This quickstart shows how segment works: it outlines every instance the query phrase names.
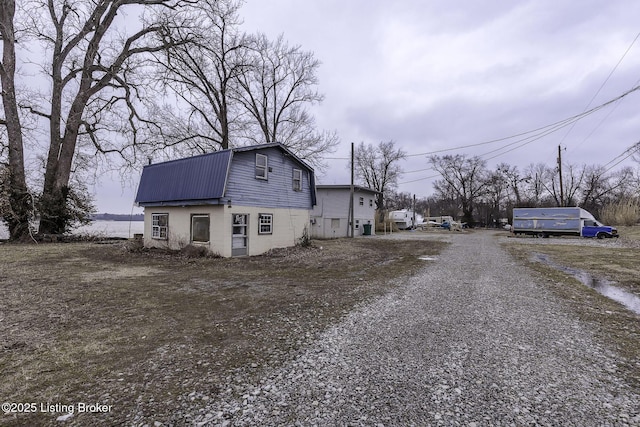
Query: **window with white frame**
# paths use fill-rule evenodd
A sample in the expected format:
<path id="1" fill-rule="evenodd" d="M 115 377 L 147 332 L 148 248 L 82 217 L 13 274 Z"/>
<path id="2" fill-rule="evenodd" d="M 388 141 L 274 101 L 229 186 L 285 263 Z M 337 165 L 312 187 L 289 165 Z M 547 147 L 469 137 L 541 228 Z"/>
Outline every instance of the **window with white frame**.
<path id="1" fill-rule="evenodd" d="M 268 157 L 262 154 L 256 153 L 255 164 L 255 175 L 257 179 L 268 179 Z"/>
<path id="2" fill-rule="evenodd" d="M 259 224 L 258 225 L 258 234 L 272 234 L 273 230 L 273 214 L 259 214 L 258 217 Z"/>
<path id="3" fill-rule="evenodd" d="M 210 220 L 209 215 L 201 214 L 192 215 L 191 220 L 191 241 L 195 243 L 208 243 L 210 239 Z"/>
<path id="4" fill-rule="evenodd" d="M 152 214 L 152 238 L 157 239 L 166 240 L 168 237 L 168 214 L 164 213 L 162 214 Z"/>
<path id="5" fill-rule="evenodd" d="M 364 206 L 364 199 L 363 197 L 359 197 L 359 204 L 360 206 Z"/>
<path id="6" fill-rule="evenodd" d="M 302 191 L 302 170 L 298 169 L 293 169 L 293 190 L 296 191 Z"/>
<path id="7" fill-rule="evenodd" d="M 373 200 L 371 199 L 369 199 L 369 207 L 373 207 Z"/>

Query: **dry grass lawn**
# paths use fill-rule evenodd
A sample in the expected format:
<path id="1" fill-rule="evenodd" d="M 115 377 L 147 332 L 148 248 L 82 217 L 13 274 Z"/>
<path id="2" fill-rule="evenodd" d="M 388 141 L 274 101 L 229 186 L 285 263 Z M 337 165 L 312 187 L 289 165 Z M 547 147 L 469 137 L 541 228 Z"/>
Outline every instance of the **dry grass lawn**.
<path id="1" fill-rule="evenodd" d="M 79 243 L 75 244 L 0 245 L 0 375 L 0 396 L 2 401 L 73 404 L 82 402 L 112 405 L 113 409 L 106 415 L 77 414 L 69 422 L 74 425 L 132 423 L 132 414 L 142 413 L 146 419 L 166 419 L 181 398 L 195 389 L 213 396 L 237 368 L 260 370 L 285 358 L 357 304 L 384 293 L 401 281 L 393 280 L 412 273 L 425 264 L 417 256 L 438 254 L 444 243 L 436 242 L 369 239 L 364 238 L 315 242 L 312 246 L 279 250 L 264 256 L 228 259 L 179 257 L 159 252 L 130 252 L 121 244 Z M 0 415 L 0 425 L 60 425 L 54 420 L 59 414 Z"/>
<path id="2" fill-rule="evenodd" d="M 614 301 L 586 286 L 573 277 L 552 267 L 533 260 L 533 253 L 547 254 L 556 264 L 588 272 L 593 277 L 614 281 L 616 286 L 640 298 L 640 226 L 635 227 L 620 227 L 620 241 L 612 240 L 601 241 L 594 245 L 592 240 L 577 238 L 573 239 L 555 238 L 544 239 L 518 238 L 510 239 L 505 246 L 510 253 L 526 263 L 540 275 L 550 289 L 564 301 L 576 314 L 582 320 L 592 325 L 601 340 L 608 344 L 613 343 L 621 355 L 620 366 L 623 376 L 636 386 L 640 388 L 640 314 L 636 314 Z"/>

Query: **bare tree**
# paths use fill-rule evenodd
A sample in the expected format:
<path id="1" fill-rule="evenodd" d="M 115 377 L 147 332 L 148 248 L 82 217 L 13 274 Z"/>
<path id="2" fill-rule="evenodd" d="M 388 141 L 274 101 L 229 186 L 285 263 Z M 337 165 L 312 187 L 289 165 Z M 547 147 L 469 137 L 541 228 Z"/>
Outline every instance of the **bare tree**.
<path id="1" fill-rule="evenodd" d="M 136 107 L 137 101 L 143 94 L 142 89 L 133 83 L 141 72 L 150 53 L 163 51 L 176 43 L 171 39 L 172 31 L 181 24 L 162 12 L 176 7 L 185 0 L 33 0 L 27 16 L 34 36 L 50 56 L 39 63 L 45 74 L 50 80 L 50 92 L 46 103 L 36 99 L 24 107 L 47 123 L 49 137 L 42 193 L 39 203 L 40 232 L 57 234 L 66 231 L 75 214 L 68 204 L 70 195 L 74 198 L 74 191 L 69 181 L 81 162 L 77 162 L 81 151 L 87 149 L 85 159 L 105 154 L 115 154 L 128 161 L 135 157 L 135 152 L 127 151 L 139 143 L 138 124 L 144 122 Z M 127 14 L 118 12 L 128 12 L 141 18 L 138 24 L 123 17 Z"/>
<path id="2" fill-rule="evenodd" d="M 356 148 L 354 154 L 354 164 L 356 173 L 359 180 L 366 186 L 379 192 L 376 201 L 376 209 L 379 211 L 380 221 L 384 221 L 384 201 L 397 186 L 398 179 L 402 173 L 402 169 L 398 161 L 406 158 L 406 154 L 403 150 L 396 148 L 394 140 L 387 142 L 381 142 L 376 145 L 365 145 L 362 141 Z"/>
<path id="3" fill-rule="evenodd" d="M 307 110 L 309 106 L 322 101 L 323 96 L 314 89 L 318 82 L 316 73 L 320 63 L 311 52 L 304 51 L 298 46 L 289 46 L 284 40 L 282 35 L 274 41 L 269 40 L 264 34 L 253 37 L 251 53 L 251 64 L 238 78 L 239 85 L 236 97 L 247 115 L 244 138 L 253 144 L 276 142 L 286 145 L 301 158 L 314 165 L 319 165 L 320 154 L 332 151 L 339 141 L 335 132 L 317 132 L 314 118 Z"/>
<path id="4" fill-rule="evenodd" d="M 607 193 L 611 202 L 618 202 L 634 198 L 635 197 L 640 197 L 640 178 L 637 174 L 638 170 L 634 170 L 632 167 L 628 166 L 620 169 L 609 174 L 608 185 L 608 189 Z"/>
<path id="5" fill-rule="evenodd" d="M 579 193 L 582 187 L 585 174 L 585 166 L 581 167 L 570 164 L 563 169 L 562 183 L 563 185 L 563 192 L 560 191 L 560 177 L 556 169 L 549 169 L 547 173 L 548 189 L 549 193 L 555 202 L 556 206 L 577 206 Z"/>
<path id="6" fill-rule="evenodd" d="M 510 166 L 506 163 L 502 163 L 497 166 L 497 171 L 502 174 L 505 180 L 508 184 L 511 200 L 515 206 L 523 206 L 526 191 L 525 187 L 527 183 L 531 182 L 532 177 L 524 173 L 524 174 L 520 172 L 517 166 Z"/>
<path id="7" fill-rule="evenodd" d="M 511 183 L 506 178 L 505 172 L 511 169 L 502 164 L 494 171 L 487 173 L 485 185 L 484 198 L 488 207 L 484 222 L 487 224 L 497 225 L 498 219 L 506 215 L 506 211 Z"/>
<path id="8" fill-rule="evenodd" d="M 436 171 L 440 173 L 442 179 L 435 182 L 434 186 L 437 192 L 446 198 L 453 194 L 457 197 L 463 214 L 462 220 L 471 225 L 474 221 L 473 213 L 475 205 L 484 192 L 487 184 L 486 176 L 486 161 L 477 156 L 469 158 L 463 155 L 446 155 L 441 157 L 437 156 L 430 157 L 430 161 Z"/>
<path id="9" fill-rule="evenodd" d="M 21 122 L 16 94 L 16 30 L 14 26 L 16 7 L 14 0 L 0 0 L 0 39 L 3 49 L 0 65 L 0 77 L 4 118 L 0 118 L 0 125 L 5 128 L 6 143 L 0 142 L 7 154 L 7 162 L 4 166 L 0 183 L 0 189 L 3 199 L 1 215 L 9 230 L 11 240 L 17 240 L 28 234 L 30 230 L 29 221 L 32 208 L 32 198 L 27 188 L 24 160 L 24 149 Z"/>
<path id="10" fill-rule="evenodd" d="M 599 166 L 587 166 L 585 169 L 582 192 L 578 206 L 582 207 L 590 211 L 595 211 L 604 204 L 608 194 L 610 194 L 610 186 L 609 182 L 610 176 L 606 175 L 605 167 Z"/>
<path id="11" fill-rule="evenodd" d="M 385 208 L 390 209 L 396 210 L 405 209 L 413 210 L 413 195 L 408 192 L 401 192 L 391 191 L 385 200 L 386 204 Z"/>
<path id="12" fill-rule="evenodd" d="M 157 128 L 164 143 L 159 148 L 168 146 L 177 147 L 185 146 L 187 152 L 204 152 L 229 148 L 232 136 L 238 132 L 239 118 L 242 112 L 231 96 L 239 77 L 247 68 L 248 43 L 247 38 L 239 29 L 240 21 L 238 13 L 241 4 L 240 0 L 207 0 L 196 3 L 188 13 L 188 19 L 192 23 L 191 27 L 176 29 L 182 34 L 181 38 L 190 39 L 191 43 L 164 51 L 164 55 L 157 55 L 156 63 L 161 70 L 160 78 L 163 85 L 178 101 L 178 108 L 166 106 L 160 110 L 164 115 L 158 118 L 164 123 L 171 125 Z"/>

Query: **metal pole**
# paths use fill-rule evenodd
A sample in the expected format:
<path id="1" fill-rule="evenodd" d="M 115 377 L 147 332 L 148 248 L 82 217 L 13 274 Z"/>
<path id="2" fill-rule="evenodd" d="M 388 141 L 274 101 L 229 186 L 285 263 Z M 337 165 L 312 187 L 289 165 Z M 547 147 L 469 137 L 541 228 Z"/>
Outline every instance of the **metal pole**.
<path id="1" fill-rule="evenodd" d="M 350 223 L 350 237 L 354 237 L 355 230 L 354 217 L 354 144 L 352 141 L 351 146 L 351 173 L 350 196 L 350 213 L 349 211 L 350 217 L 349 219 Z"/>
<path id="2" fill-rule="evenodd" d="M 560 207 L 564 207 L 564 198 L 563 187 L 562 170 L 561 151 L 561 147 L 559 144 L 558 149 L 558 167 L 559 175 L 560 195 Z"/>
<path id="3" fill-rule="evenodd" d="M 413 198 L 413 210 L 412 208 L 413 214 L 413 219 L 412 217 L 413 227 L 415 230 L 416 226 L 416 210 L 415 212 L 416 206 L 416 196 L 414 193 Z"/>

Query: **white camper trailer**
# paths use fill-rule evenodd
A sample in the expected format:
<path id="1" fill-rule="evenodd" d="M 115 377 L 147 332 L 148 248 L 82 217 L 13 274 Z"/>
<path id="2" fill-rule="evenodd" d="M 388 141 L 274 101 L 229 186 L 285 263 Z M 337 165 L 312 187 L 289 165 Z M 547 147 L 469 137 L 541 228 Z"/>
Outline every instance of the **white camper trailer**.
<path id="1" fill-rule="evenodd" d="M 416 228 L 417 225 L 423 223 L 424 219 L 422 215 L 418 214 L 413 211 L 405 209 L 400 210 L 391 211 L 389 215 L 390 219 L 396 224 L 397 228 L 401 230 L 412 229 Z"/>

